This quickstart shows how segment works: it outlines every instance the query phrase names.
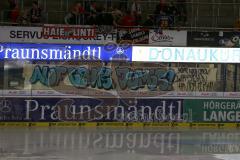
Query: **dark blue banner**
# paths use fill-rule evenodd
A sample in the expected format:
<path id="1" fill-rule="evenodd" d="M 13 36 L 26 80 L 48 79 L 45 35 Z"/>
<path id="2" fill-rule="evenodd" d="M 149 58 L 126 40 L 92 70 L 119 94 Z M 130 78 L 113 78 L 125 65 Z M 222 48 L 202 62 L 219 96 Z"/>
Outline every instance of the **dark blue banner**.
<path id="1" fill-rule="evenodd" d="M 111 43 L 104 45 L 87 45 L 83 44 L 77 45 L 71 45 L 49 44 L 25 44 L 9 43 L 0 44 L 0 59 L 17 60 L 21 59 L 22 60 L 61 60 L 59 61 L 68 60 L 72 60 L 95 61 L 119 61 L 117 60 L 124 61 L 131 61 L 132 57 L 132 47 L 128 45 L 127 47 Z"/>
<path id="2" fill-rule="evenodd" d="M 13 121 L 40 122 L 59 122 L 64 121 L 91 122 L 176 122 L 183 121 L 183 101 L 175 99 L 130 99 L 117 99 L 109 98 L 103 99 L 81 98 L 68 98 L 64 99 L 58 98 L 33 98 L 35 99 L 27 98 L 8 98 L 4 99 L 0 99 L 0 121 L 4 122 L 5 121 L 9 122 Z"/>

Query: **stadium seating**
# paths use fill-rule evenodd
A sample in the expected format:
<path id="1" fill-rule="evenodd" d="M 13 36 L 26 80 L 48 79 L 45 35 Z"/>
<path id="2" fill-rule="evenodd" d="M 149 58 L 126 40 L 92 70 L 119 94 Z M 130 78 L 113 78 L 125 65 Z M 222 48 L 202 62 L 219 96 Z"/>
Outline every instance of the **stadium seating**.
<path id="1" fill-rule="evenodd" d="M 239 19 L 240 5 L 236 0 L 192 0 L 186 2 L 187 16 L 188 23 L 185 25 L 192 28 L 200 27 L 223 28 L 233 28 L 235 21 Z M 68 11 L 70 7 L 76 0 L 39 0 L 40 3 L 44 11 L 45 23 L 60 24 L 64 22 L 64 17 Z M 143 16 L 145 19 L 149 14 L 153 14 L 155 7 L 159 2 L 159 0 L 152 1 L 148 0 L 142 0 L 141 2 L 144 15 Z M 1 23 L 6 23 L 7 21 L 6 16 L 8 12 L 9 7 L 8 6 L 8 2 L 9 1 L 5 0 L 0 1 L 1 19 Z M 19 7 L 21 11 L 31 7 L 32 0 L 18 0 Z M 96 2 L 103 4 L 107 2 L 107 0 L 101 0 Z M 132 2 L 128 0 L 128 6 Z M 113 1 L 112 4 L 116 4 L 116 1 Z M 175 5 L 178 0 L 174 0 Z"/>

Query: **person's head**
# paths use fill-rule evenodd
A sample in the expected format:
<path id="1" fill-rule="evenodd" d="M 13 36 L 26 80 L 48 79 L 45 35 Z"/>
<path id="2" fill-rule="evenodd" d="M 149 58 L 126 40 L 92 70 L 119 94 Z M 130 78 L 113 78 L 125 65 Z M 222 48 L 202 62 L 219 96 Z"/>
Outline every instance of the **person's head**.
<path id="1" fill-rule="evenodd" d="M 80 2 L 75 2 L 75 7 L 79 8 L 83 6 L 82 5 Z"/>
<path id="2" fill-rule="evenodd" d="M 81 8 L 81 3 L 80 2 L 76 2 L 73 4 L 72 5 L 70 9 L 70 11 L 74 14 L 78 14 L 79 10 L 80 6 Z"/>
<path id="3" fill-rule="evenodd" d="M 38 1 L 33 1 L 32 4 L 33 8 L 36 8 L 34 9 L 38 8 Z"/>

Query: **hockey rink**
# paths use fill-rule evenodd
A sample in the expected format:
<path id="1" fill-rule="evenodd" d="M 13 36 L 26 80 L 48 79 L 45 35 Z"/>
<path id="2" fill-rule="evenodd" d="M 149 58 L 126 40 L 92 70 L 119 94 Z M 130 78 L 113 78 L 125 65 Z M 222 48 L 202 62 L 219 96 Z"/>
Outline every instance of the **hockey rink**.
<path id="1" fill-rule="evenodd" d="M 164 160 L 240 160 L 240 134 L 239 130 L 229 129 L 175 129 L 153 128 L 133 128 L 64 128 L 15 128 L 1 128 L 0 135 L 0 160 L 83 160 Z"/>

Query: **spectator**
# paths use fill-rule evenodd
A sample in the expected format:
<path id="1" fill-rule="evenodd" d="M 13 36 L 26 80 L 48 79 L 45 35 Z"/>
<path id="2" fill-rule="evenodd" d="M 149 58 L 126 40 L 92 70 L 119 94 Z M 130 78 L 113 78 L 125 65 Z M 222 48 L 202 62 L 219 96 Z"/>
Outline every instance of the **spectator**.
<path id="1" fill-rule="evenodd" d="M 18 21 L 20 24 L 25 25 L 29 24 L 29 12 L 30 11 L 26 10 L 24 11 L 23 11 L 19 17 Z"/>
<path id="2" fill-rule="evenodd" d="M 76 2 L 69 13 L 65 16 L 64 20 L 66 24 L 75 25 L 80 24 L 84 24 L 84 18 L 85 10 L 82 6 L 80 2 Z"/>
<path id="3" fill-rule="evenodd" d="M 154 25 L 154 20 L 153 16 L 148 16 L 146 20 L 143 24 L 143 26 L 148 27 L 153 27 Z"/>
<path id="4" fill-rule="evenodd" d="M 97 23 L 96 18 L 96 14 L 94 13 L 90 13 L 86 19 L 86 23 L 84 24 L 89 25 L 96 25 Z"/>
<path id="5" fill-rule="evenodd" d="M 78 12 L 79 16 L 78 17 L 79 21 L 78 24 L 84 25 L 85 23 L 86 13 L 84 8 L 81 3 L 77 3 Z"/>
<path id="6" fill-rule="evenodd" d="M 186 5 L 186 0 L 177 0 L 177 4 L 176 7 L 178 11 L 178 23 L 181 23 L 181 25 L 186 25 L 187 21 L 187 11 L 186 7 L 187 3 Z"/>
<path id="7" fill-rule="evenodd" d="M 105 7 L 106 10 L 110 10 L 112 6 L 112 0 L 105 0 L 105 4 L 106 2 Z"/>
<path id="8" fill-rule="evenodd" d="M 100 6 L 97 6 L 96 9 L 97 13 L 96 18 L 96 24 L 99 25 L 104 25 L 104 16 L 103 12 L 104 14 L 103 10 L 104 12 L 104 8 L 101 4 Z"/>
<path id="9" fill-rule="evenodd" d="M 174 26 L 176 17 L 179 15 L 178 11 L 176 7 L 172 1 L 171 1 L 169 5 L 167 6 L 166 10 L 166 14 L 168 17 L 168 27 L 173 26 Z"/>
<path id="10" fill-rule="evenodd" d="M 110 11 L 109 13 L 106 8 L 107 7 L 103 7 L 101 4 L 101 6 L 98 6 L 96 10 L 97 10 L 96 23 L 98 25 L 111 25 L 112 27 L 114 20 L 114 19 Z"/>
<path id="11" fill-rule="evenodd" d="M 93 3 L 91 3 L 89 10 L 90 13 L 97 14 L 97 9 L 96 11 L 97 7 L 97 5 L 94 1 Z"/>
<path id="12" fill-rule="evenodd" d="M 134 0 L 132 5 L 131 8 L 131 13 L 134 17 L 136 21 L 137 26 L 141 21 L 142 13 L 142 11 L 141 6 L 139 2 L 139 0 Z"/>
<path id="13" fill-rule="evenodd" d="M 122 10 L 127 10 L 128 8 L 128 0 L 120 0 L 120 5 L 119 9 Z"/>
<path id="14" fill-rule="evenodd" d="M 166 9 L 166 5 L 167 7 L 166 3 L 167 5 L 166 0 L 160 0 L 160 4 L 161 8 L 159 9 L 163 10 Z"/>
<path id="15" fill-rule="evenodd" d="M 114 20 L 113 21 L 114 26 L 117 26 L 120 20 L 123 15 L 123 12 L 122 14 L 121 10 L 118 9 L 117 6 L 114 6 L 112 9 L 112 15 Z"/>
<path id="16" fill-rule="evenodd" d="M 17 4 L 17 1 L 15 0 L 8 0 L 9 6 L 9 7 L 10 10 L 14 9 Z"/>
<path id="17" fill-rule="evenodd" d="M 167 6 L 165 1 L 164 0 L 160 0 L 160 3 L 156 5 L 156 7 L 154 13 L 156 15 L 166 15 L 167 10 Z"/>
<path id="18" fill-rule="evenodd" d="M 30 11 L 30 22 L 33 23 L 40 23 L 41 22 L 42 14 L 42 10 L 39 5 L 38 2 L 39 1 L 33 1 L 31 10 Z"/>
<path id="19" fill-rule="evenodd" d="M 20 15 L 20 11 L 18 7 L 18 5 L 14 6 L 16 7 L 11 11 L 10 17 L 10 21 L 14 23 L 16 23 Z"/>
<path id="20" fill-rule="evenodd" d="M 167 16 L 168 15 L 171 15 L 176 16 L 178 13 L 177 9 L 173 2 L 170 2 L 169 6 L 167 6 L 166 11 Z"/>
<path id="21" fill-rule="evenodd" d="M 101 5 L 97 7 L 96 10 L 97 11 L 96 22 L 97 25 L 111 25 L 112 27 L 113 23 L 113 19 L 114 21 L 112 14 L 109 12 L 107 12 L 107 9 Z"/>
<path id="22" fill-rule="evenodd" d="M 9 19 L 10 21 L 11 22 L 16 23 L 19 17 L 20 13 L 17 3 L 17 1 L 15 0 L 8 0 L 9 4 L 8 21 Z"/>
<path id="23" fill-rule="evenodd" d="M 135 26 L 135 19 L 133 15 L 132 15 L 130 11 L 127 11 L 126 13 L 122 18 L 120 22 L 120 25 L 125 26 Z"/>
<path id="24" fill-rule="evenodd" d="M 114 18 L 111 12 L 108 12 L 107 10 L 103 10 L 105 11 L 103 14 L 103 18 L 104 22 L 103 20 L 103 25 L 113 26 L 114 24 Z"/>
<path id="25" fill-rule="evenodd" d="M 234 25 L 234 27 L 236 31 L 240 31 L 240 19 L 237 19 Z"/>
<path id="26" fill-rule="evenodd" d="M 154 19 L 156 20 L 154 20 L 157 25 L 158 25 L 160 20 L 162 16 L 166 16 L 166 7 L 165 6 L 167 5 L 160 3 L 158 4 L 157 4 L 154 12 L 154 16 L 155 18 Z"/>
<path id="27" fill-rule="evenodd" d="M 85 24 L 90 25 L 95 25 L 96 23 L 96 14 L 97 16 L 96 3 L 94 2 L 89 3 L 91 2 L 85 2 L 86 9 L 85 14 L 85 20 L 86 18 Z"/>

